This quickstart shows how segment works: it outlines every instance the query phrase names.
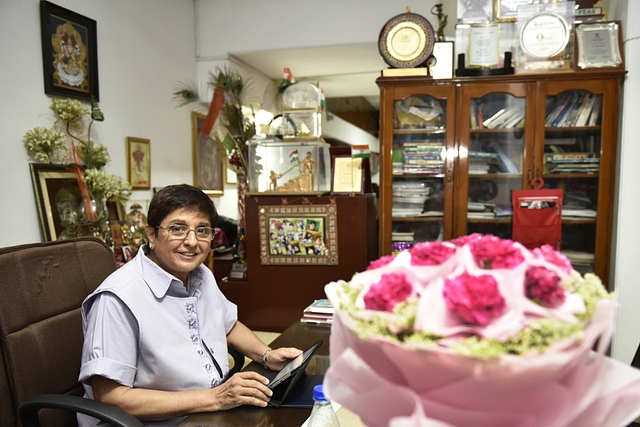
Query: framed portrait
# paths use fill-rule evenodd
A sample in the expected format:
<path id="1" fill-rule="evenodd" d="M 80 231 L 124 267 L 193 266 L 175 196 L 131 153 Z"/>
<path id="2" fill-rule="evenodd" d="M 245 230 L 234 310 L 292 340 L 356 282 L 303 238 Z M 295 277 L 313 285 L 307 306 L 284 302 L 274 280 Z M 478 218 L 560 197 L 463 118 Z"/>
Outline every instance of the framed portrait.
<path id="1" fill-rule="evenodd" d="M 75 98 L 89 101 L 92 96 L 99 102 L 99 90 L 96 21 L 46 1 L 40 1 L 40 11 L 42 46 L 44 80 L 45 94 Z"/>
<path id="2" fill-rule="evenodd" d="M 585 23 L 577 24 L 575 28 L 575 62 L 577 70 L 581 70 L 597 68 L 624 68 L 624 64 L 622 44 L 622 38 L 620 26 L 620 21 L 601 22 Z"/>
<path id="3" fill-rule="evenodd" d="M 127 178 L 129 182 L 134 190 L 142 190 L 151 188 L 150 168 L 150 140 L 146 139 L 131 137 L 126 137 L 127 153 Z"/>
<path id="4" fill-rule="evenodd" d="M 338 265 L 337 207 L 336 203 L 327 205 L 269 205 L 259 207 L 260 258 L 263 265 L 280 265 L 303 266 Z"/>
<path id="5" fill-rule="evenodd" d="M 224 149 L 220 144 L 208 135 L 202 135 L 201 130 L 206 116 L 196 112 L 192 112 L 191 115 L 193 154 L 193 170 L 194 186 L 202 190 L 209 195 L 224 195 L 224 190 L 225 174 L 226 164 L 224 160 L 225 156 Z"/>
<path id="6" fill-rule="evenodd" d="M 77 224 L 78 209 L 82 200 L 76 174 L 62 166 L 46 164 L 31 163 L 29 164 L 41 228 L 44 241 L 54 241 L 63 237 L 66 226 Z"/>

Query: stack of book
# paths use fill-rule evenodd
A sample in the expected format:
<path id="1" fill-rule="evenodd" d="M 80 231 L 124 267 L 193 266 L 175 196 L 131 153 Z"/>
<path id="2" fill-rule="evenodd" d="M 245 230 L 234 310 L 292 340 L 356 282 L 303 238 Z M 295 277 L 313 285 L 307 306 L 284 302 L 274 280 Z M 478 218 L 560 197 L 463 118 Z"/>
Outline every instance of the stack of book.
<path id="1" fill-rule="evenodd" d="M 326 299 L 319 299 L 316 300 L 304 309 L 302 317 L 300 320 L 305 323 L 315 323 L 330 324 L 332 320 L 334 309 L 330 300 Z"/>
<path id="2" fill-rule="evenodd" d="M 497 161 L 499 157 L 497 153 L 491 152 L 473 151 L 469 151 L 469 174 L 482 174 L 493 173 L 496 171 L 496 167 Z"/>
<path id="3" fill-rule="evenodd" d="M 414 174 L 421 174 L 436 175 L 444 173 L 444 162 L 442 158 L 442 152 L 444 148 L 442 142 L 430 142 L 425 141 L 421 142 L 405 142 L 403 146 L 403 173 Z"/>
<path id="4" fill-rule="evenodd" d="M 421 181 L 415 180 L 395 180 L 392 185 L 392 216 L 415 216 L 423 212 L 424 204 L 430 194 L 431 188 Z"/>
<path id="5" fill-rule="evenodd" d="M 565 152 L 563 153 L 545 153 L 544 158 L 544 162 L 549 173 L 595 173 L 599 172 L 599 158 L 595 152 L 587 152 L 571 153 Z"/>

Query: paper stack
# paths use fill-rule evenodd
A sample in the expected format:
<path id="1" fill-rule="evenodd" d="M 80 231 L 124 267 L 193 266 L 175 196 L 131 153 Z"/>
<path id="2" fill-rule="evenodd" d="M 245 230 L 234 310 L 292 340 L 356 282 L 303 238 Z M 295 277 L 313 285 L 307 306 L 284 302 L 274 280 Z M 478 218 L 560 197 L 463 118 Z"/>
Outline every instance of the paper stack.
<path id="1" fill-rule="evenodd" d="M 302 319 L 301 317 L 301 322 L 308 323 L 316 323 L 331 324 L 334 312 L 334 308 L 330 300 L 326 299 L 320 299 L 315 301 L 304 309 Z"/>

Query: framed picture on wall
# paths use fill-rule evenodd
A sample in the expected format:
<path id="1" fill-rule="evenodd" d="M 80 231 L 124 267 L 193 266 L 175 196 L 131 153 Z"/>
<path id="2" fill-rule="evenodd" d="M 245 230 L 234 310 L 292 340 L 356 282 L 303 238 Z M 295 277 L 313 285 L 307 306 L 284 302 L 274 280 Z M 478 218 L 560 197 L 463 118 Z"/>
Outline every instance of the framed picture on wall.
<path id="1" fill-rule="evenodd" d="M 90 100 L 92 96 L 99 102 L 99 93 L 96 21 L 46 1 L 40 1 L 40 12 L 45 94 L 75 98 L 83 100 Z"/>
<path id="2" fill-rule="evenodd" d="M 337 222 L 337 204 L 331 204 L 327 205 L 270 205 L 259 207 L 260 252 L 261 264 L 268 265 L 313 266 L 324 265 L 338 265 Z"/>
<path id="3" fill-rule="evenodd" d="M 193 176 L 194 182 L 194 186 L 202 190 L 209 195 L 224 195 L 225 172 L 226 166 L 224 148 L 216 141 L 208 135 L 202 135 L 201 130 L 206 116 L 196 112 L 191 112 L 192 136 Z"/>
<path id="4" fill-rule="evenodd" d="M 151 189 L 150 168 L 150 140 L 146 139 L 131 137 L 126 137 L 127 151 L 127 178 L 133 189 Z"/>
<path id="5" fill-rule="evenodd" d="M 44 241 L 54 241 L 64 237 L 65 229 L 77 225 L 78 208 L 82 200 L 76 174 L 65 167 L 47 164 L 31 163 L 29 164 L 41 228 Z"/>

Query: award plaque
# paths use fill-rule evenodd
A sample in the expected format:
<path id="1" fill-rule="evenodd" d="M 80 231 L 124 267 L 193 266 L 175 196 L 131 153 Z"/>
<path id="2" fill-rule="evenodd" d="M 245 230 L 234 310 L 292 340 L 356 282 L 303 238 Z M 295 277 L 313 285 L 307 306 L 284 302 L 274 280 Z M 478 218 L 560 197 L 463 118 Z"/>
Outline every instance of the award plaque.
<path id="1" fill-rule="evenodd" d="M 468 52 L 469 68 L 480 67 L 497 67 L 500 59 L 499 45 L 500 39 L 500 29 L 497 23 L 491 24 L 471 24 L 469 31 L 469 43 Z"/>
<path id="2" fill-rule="evenodd" d="M 557 13 L 545 11 L 535 15 L 528 19 L 522 26 L 520 32 L 520 42 L 523 54 L 534 59 L 550 59 L 564 54 L 565 50 L 570 39 L 571 31 L 570 25 L 564 17 Z"/>
<path id="3" fill-rule="evenodd" d="M 619 21 L 605 22 L 583 23 L 576 26 L 576 61 L 577 69 L 581 69 L 611 67 L 616 68 L 623 66 L 621 31 Z"/>
<path id="4" fill-rule="evenodd" d="M 427 19 L 417 14 L 408 12 L 396 16 L 390 19 L 383 27 L 380 33 L 378 42 L 379 52 L 386 63 L 395 68 L 410 68 L 417 67 L 425 63 L 427 59 L 432 53 L 435 41 L 434 31 L 432 26 Z"/>

